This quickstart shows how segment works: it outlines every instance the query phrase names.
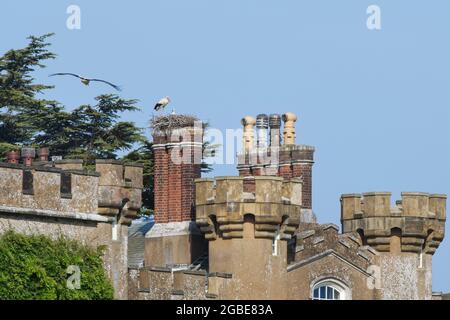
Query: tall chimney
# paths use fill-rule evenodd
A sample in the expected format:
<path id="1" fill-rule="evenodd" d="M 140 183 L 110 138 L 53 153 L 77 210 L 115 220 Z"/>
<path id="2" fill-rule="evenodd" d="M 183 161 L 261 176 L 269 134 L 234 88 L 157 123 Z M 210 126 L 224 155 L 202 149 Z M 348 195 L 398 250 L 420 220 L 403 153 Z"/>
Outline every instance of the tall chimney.
<path id="1" fill-rule="evenodd" d="M 145 238 L 149 249 L 145 257 L 146 265 L 153 266 L 164 266 L 180 264 L 190 264 L 203 253 L 205 242 L 194 221 L 195 195 L 195 187 L 194 180 L 201 177 L 202 144 L 203 134 L 203 129 L 200 121 L 184 126 L 175 126 L 160 130 L 154 129 L 153 134 L 154 168 L 154 187 L 155 207 L 154 212 L 155 224 Z M 176 123 L 183 115 L 160 116 L 169 123 Z"/>

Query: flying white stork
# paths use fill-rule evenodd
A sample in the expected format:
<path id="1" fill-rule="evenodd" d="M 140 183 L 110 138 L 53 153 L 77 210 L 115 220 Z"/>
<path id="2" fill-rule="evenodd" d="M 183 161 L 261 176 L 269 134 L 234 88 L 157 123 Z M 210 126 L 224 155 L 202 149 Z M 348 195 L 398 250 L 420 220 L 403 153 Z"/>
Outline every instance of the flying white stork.
<path id="1" fill-rule="evenodd" d="M 88 86 L 90 83 L 91 82 L 101 82 L 105 83 L 109 85 L 118 91 L 122 91 L 120 87 L 109 82 L 104 80 L 99 79 L 95 79 L 83 77 L 79 75 L 72 73 L 55 73 L 55 74 L 48 75 L 51 76 L 68 75 L 73 76 L 79 78 L 84 85 Z"/>
<path id="2" fill-rule="evenodd" d="M 171 101 L 170 97 L 166 96 L 158 101 L 154 107 L 154 110 L 157 111 L 158 111 L 165 108 Z"/>

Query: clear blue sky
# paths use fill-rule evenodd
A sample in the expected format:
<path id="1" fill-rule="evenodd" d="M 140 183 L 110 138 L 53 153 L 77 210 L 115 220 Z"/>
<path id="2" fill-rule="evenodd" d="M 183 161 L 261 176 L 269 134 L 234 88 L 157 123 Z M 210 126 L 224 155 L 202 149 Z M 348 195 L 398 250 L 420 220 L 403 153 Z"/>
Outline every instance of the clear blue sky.
<path id="1" fill-rule="evenodd" d="M 0 51 L 25 46 L 25 36 L 54 32 L 53 49 L 60 57 L 37 75 L 39 80 L 57 86 L 48 96 L 59 100 L 69 108 L 92 102 L 93 96 L 110 91 L 105 86 L 97 85 L 87 88 L 70 78 L 46 78 L 49 73 L 66 71 L 106 79 L 124 86 L 123 97 L 140 99 L 143 113 L 125 114 L 124 119 L 134 121 L 142 127 L 147 126 L 154 102 L 162 96 L 171 95 L 176 112 L 195 114 L 220 129 L 238 128 L 241 117 L 250 114 L 292 111 L 298 114 L 297 142 L 316 146 L 316 163 L 314 169 L 314 209 L 320 221 L 339 223 L 339 197 L 341 193 L 392 190 L 395 200 L 402 191 L 420 191 L 450 194 L 450 126 L 450 42 L 449 1 L 378 0 L 314 1 L 223 0 L 81 1 L 16 1 L 2 1 L 0 25 Z M 433 290 L 450 292 L 450 241 L 447 237 L 434 256 Z M 381 7 L 382 31 L 369 31 L 366 26 L 366 9 L 371 3 Z M 71 3 L 81 7 L 81 30 L 67 30 L 66 25 L 66 9 Z M 232 175 L 236 173 L 234 166 L 216 166 L 215 175 Z"/>

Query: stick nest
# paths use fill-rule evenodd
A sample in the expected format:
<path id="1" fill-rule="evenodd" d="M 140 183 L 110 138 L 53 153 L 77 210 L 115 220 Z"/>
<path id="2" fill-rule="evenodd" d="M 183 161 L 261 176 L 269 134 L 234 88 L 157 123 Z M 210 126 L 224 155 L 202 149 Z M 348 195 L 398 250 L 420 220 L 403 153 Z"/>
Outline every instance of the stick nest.
<path id="1" fill-rule="evenodd" d="M 172 130 L 177 129 L 194 126 L 194 123 L 199 120 L 197 117 L 190 115 L 171 114 L 169 115 L 153 116 L 150 122 L 150 126 L 153 131 L 160 132 L 168 132 Z"/>

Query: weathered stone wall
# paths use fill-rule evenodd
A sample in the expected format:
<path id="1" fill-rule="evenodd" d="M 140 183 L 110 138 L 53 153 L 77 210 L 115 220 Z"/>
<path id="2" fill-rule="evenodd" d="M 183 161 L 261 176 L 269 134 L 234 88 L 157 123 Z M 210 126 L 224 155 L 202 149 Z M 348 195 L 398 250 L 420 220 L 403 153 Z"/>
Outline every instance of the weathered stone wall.
<path id="1" fill-rule="evenodd" d="M 203 236 L 198 229 L 194 222 L 190 221 L 184 221 L 182 222 L 175 222 L 155 224 L 145 237 L 145 265 L 152 267 L 164 267 L 172 265 L 179 265 L 181 264 L 188 265 L 195 261 L 198 257 L 207 252 L 207 244 Z"/>
<path id="2" fill-rule="evenodd" d="M 0 206 L 50 210 L 65 212 L 96 213 L 98 201 L 98 174 L 81 171 L 64 171 L 58 168 L 40 167 L 26 167 L 19 165 L 13 165 L 0 163 Z M 64 172 L 71 175 L 71 192 L 63 197 L 61 193 L 61 174 Z M 28 177 L 33 177 L 29 189 L 24 180 L 24 172 L 27 172 Z"/>
<path id="3" fill-rule="evenodd" d="M 225 285 L 217 292 L 219 299 L 288 299 L 287 288 L 288 287 L 286 265 L 286 241 L 279 241 L 277 244 L 279 253 L 276 255 L 272 254 L 272 240 L 268 239 L 258 239 L 244 238 L 242 239 L 231 239 L 227 240 L 219 239 L 210 242 L 210 271 L 213 273 L 227 273 L 232 275 Z"/>
<path id="4" fill-rule="evenodd" d="M 230 292 L 229 287 L 231 284 L 231 274 L 209 273 L 204 270 L 179 270 L 168 268 L 153 268 L 145 267 L 143 268 L 130 270 L 130 277 L 133 288 L 129 287 L 133 292 L 129 292 L 129 298 L 144 300 L 193 300 L 218 299 L 224 299 L 223 291 Z M 227 299 L 238 299 L 237 295 Z"/>
<path id="5" fill-rule="evenodd" d="M 139 268 L 129 268 L 128 271 L 128 299 L 131 300 L 139 300 L 140 298 L 139 292 L 140 288 L 139 282 L 140 280 L 140 272 Z"/>
<path id="6" fill-rule="evenodd" d="M 378 263 L 380 267 L 381 283 L 381 298 L 387 300 L 401 299 L 404 300 L 432 300 L 432 280 L 431 278 L 432 268 L 431 264 L 432 260 L 432 256 L 424 253 L 422 257 L 413 253 L 403 253 L 401 254 L 383 254 L 378 257 Z"/>

